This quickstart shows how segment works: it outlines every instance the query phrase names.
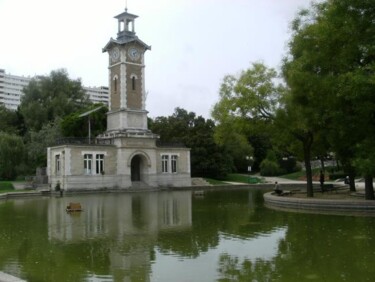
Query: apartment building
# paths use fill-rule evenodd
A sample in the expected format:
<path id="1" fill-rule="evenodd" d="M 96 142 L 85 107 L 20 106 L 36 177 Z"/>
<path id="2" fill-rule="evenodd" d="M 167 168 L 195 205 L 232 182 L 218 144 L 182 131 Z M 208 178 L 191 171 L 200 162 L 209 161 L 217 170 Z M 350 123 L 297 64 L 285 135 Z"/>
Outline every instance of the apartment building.
<path id="1" fill-rule="evenodd" d="M 27 86 L 33 77 L 27 76 L 29 77 L 16 75 L 7 74 L 4 69 L 0 69 L 0 104 L 4 104 L 6 108 L 13 110 L 17 109 L 21 102 L 21 98 L 23 95 L 23 88 Z M 109 104 L 109 91 L 108 87 L 104 86 L 94 87 L 87 87 L 83 86 L 84 89 L 92 102 L 97 103 Z"/>
<path id="2" fill-rule="evenodd" d="M 89 97 L 90 100 L 94 103 L 102 103 L 107 105 L 108 107 L 109 101 L 109 88 L 105 86 L 93 87 L 85 87 L 86 86 L 83 87 Z"/>

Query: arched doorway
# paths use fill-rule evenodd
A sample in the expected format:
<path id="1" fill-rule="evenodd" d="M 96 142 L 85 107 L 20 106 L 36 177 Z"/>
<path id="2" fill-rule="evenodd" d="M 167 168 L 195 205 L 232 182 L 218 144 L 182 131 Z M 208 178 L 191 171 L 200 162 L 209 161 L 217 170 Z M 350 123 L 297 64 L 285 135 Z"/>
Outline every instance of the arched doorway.
<path id="1" fill-rule="evenodd" d="M 137 182 L 141 181 L 141 170 L 142 160 L 140 155 L 137 155 L 133 157 L 131 161 L 131 181 L 133 182 Z"/>

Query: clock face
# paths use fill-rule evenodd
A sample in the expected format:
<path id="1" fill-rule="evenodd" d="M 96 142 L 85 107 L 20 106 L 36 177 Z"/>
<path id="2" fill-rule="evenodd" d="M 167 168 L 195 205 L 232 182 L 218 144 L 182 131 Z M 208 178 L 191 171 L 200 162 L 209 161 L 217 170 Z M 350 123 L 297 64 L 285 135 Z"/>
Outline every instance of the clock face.
<path id="1" fill-rule="evenodd" d="M 138 60 L 140 57 L 140 51 L 139 53 L 138 49 L 134 48 L 130 48 L 128 52 L 129 56 L 130 59 L 133 60 Z"/>
<path id="2" fill-rule="evenodd" d="M 112 61 L 114 61 L 118 60 L 120 56 L 120 52 L 118 47 L 115 47 L 111 52 L 111 57 Z"/>

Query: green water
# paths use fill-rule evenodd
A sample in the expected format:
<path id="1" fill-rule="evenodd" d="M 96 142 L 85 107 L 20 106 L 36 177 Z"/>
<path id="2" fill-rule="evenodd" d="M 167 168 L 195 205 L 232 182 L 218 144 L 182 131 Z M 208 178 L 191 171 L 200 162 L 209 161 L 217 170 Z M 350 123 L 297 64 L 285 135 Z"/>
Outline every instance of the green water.
<path id="1" fill-rule="evenodd" d="M 0 271 L 12 274 L 28 281 L 163 281 L 355 281 L 375 281 L 375 217 L 361 217 L 305 214 L 276 211 L 263 207 L 262 191 L 246 190 L 208 192 L 202 197 L 193 196 L 190 191 L 120 194 L 83 195 L 59 198 L 40 198 L 0 201 Z M 80 202 L 84 209 L 83 213 L 67 214 L 64 209 L 69 202 Z"/>

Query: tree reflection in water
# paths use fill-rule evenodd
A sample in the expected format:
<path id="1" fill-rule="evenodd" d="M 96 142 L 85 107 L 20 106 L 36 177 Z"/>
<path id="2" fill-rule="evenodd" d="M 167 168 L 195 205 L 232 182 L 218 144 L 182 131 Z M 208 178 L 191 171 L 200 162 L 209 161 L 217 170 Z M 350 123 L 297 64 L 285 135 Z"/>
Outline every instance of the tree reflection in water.
<path id="1" fill-rule="evenodd" d="M 21 199 L 0 201 L 0 271 L 4 271 L 30 281 L 140 281 L 295 281 L 371 281 L 375 275 L 373 247 L 375 243 L 375 218 L 365 217 L 320 215 L 280 212 L 263 207 L 262 191 L 242 189 L 218 191 L 209 191 L 201 198 L 194 197 L 190 191 L 124 194 L 76 195 L 72 197 Z M 66 214 L 65 207 L 71 201 L 80 202 L 85 210 L 81 214 L 73 215 Z"/>

